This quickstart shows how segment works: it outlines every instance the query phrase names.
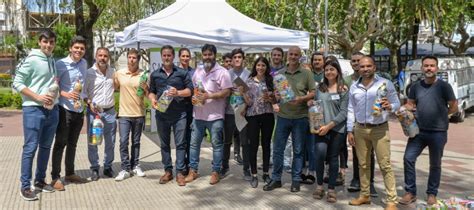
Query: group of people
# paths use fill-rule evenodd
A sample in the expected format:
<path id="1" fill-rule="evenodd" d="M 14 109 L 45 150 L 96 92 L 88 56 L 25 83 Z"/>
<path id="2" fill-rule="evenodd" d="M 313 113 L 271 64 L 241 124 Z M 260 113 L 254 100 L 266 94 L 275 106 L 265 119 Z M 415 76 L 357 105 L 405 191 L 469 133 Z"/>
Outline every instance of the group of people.
<path id="1" fill-rule="evenodd" d="M 397 203 L 408 204 L 417 201 L 415 163 L 422 150 L 428 145 L 430 154 L 430 171 L 427 193 L 427 204 L 435 204 L 441 175 L 441 160 L 447 139 L 448 115 L 458 112 L 456 101 L 451 85 L 437 78 L 437 58 L 433 56 L 423 58 L 422 69 L 426 78 L 412 86 L 405 108 L 415 111 L 420 131 L 416 137 L 409 138 L 404 158 L 405 193 L 401 198 L 397 197 L 395 179 L 390 160 L 390 142 L 388 118 L 402 106 L 392 82 L 377 74 L 374 59 L 359 52 L 352 54 L 351 62 L 354 73 L 345 77 L 336 57 L 315 53 L 311 56 L 311 69 L 307 69 L 300 63 L 301 49 L 293 46 L 288 49 L 285 64 L 283 48 L 273 48 L 270 60 L 258 56 L 250 70 L 245 67 L 245 52 L 238 48 L 223 56 L 223 66 L 217 63 L 217 48 L 207 43 L 202 48 L 202 64 L 195 69 L 190 67 L 191 52 L 186 48 L 178 49 L 179 65 L 174 65 L 175 49 L 171 46 L 162 46 L 161 51 L 162 66 L 148 75 L 137 66 L 141 56 L 134 48 L 127 53 L 128 67 L 117 72 L 108 65 L 109 53 L 106 48 L 97 48 L 94 65 L 89 70 L 83 57 L 86 47 L 83 37 L 73 37 L 67 57 L 54 62 L 52 56 L 56 38 L 53 32 L 46 30 L 39 35 L 39 50 L 33 50 L 17 70 L 13 85 L 23 96 L 24 135 L 25 139 L 21 167 L 21 196 L 28 201 L 37 199 L 34 189 L 49 192 L 65 189 L 60 177 L 63 152 L 66 148 L 64 182 L 81 183 L 88 181 L 74 173 L 75 150 L 83 120 L 83 109 L 86 109 L 88 138 L 91 138 L 92 119 L 99 117 L 104 123 L 104 150 L 103 176 L 113 177 L 112 163 L 114 159 L 114 151 L 117 115 L 119 123 L 121 170 L 114 178 L 117 182 L 135 175 L 141 177 L 146 176 L 139 163 L 140 140 L 145 120 L 144 98 L 148 97 L 153 108 L 159 108 L 163 95 L 172 99 L 167 109 L 157 109 L 155 115 L 164 171 L 158 183 L 165 184 L 176 178 L 177 185 L 184 186 L 199 178 L 199 164 L 202 139 L 209 134 L 213 153 L 210 185 L 216 184 L 229 173 L 230 145 L 234 144 L 234 159 L 243 165 L 243 176 L 254 189 L 259 185 L 257 155 L 260 144 L 262 148 L 263 191 L 269 191 L 282 187 L 282 174 L 284 170 L 291 172 L 290 192 L 299 192 L 301 183 L 317 183 L 312 197 L 332 203 L 337 202 L 335 187 L 344 178 L 348 160 L 347 142 L 352 146 L 354 174 L 348 190 L 352 192 L 360 191 L 358 198 L 351 200 L 350 205 L 370 204 L 372 196 L 377 195 L 373 186 L 375 156 L 383 176 L 387 196 L 386 209 L 397 209 Z M 323 108 L 323 123 L 314 135 L 309 128 L 308 109 L 316 100 Z M 295 96 L 290 102 L 284 102 L 272 79 L 279 74 L 284 75 Z M 89 144 L 88 149 L 92 181 L 98 180 L 100 167 L 97 146 Z M 381 112 L 378 116 L 373 113 L 373 105 L 381 86 L 385 86 L 387 94 L 380 100 Z M 45 184 L 45 173 L 54 136 L 51 184 Z M 171 129 L 176 147 L 175 174 L 174 178 L 171 152 Z M 36 175 L 31 187 L 32 162 L 38 147 Z M 114 91 L 120 92 L 119 113 L 115 112 Z M 55 82 L 59 85 L 59 101 L 50 92 Z M 75 90 L 75 82 L 83 85 L 82 91 Z M 328 181 L 327 194 L 323 182 Z M 140 88 L 143 94 L 136 94 Z"/>

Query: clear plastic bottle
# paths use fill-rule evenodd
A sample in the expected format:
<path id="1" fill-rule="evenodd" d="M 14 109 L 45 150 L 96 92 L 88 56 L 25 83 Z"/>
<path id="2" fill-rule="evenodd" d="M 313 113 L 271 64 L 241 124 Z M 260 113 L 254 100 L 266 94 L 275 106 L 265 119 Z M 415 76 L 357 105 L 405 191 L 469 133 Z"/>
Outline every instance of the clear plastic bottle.
<path id="1" fill-rule="evenodd" d="M 201 80 L 198 80 L 196 85 L 194 89 L 194 93 L 192 97 L 192 104 L 195 106 L 203 106 L 204 102 L 199 98 L 201 94 L 205 93 L 205 90 L 203 84 Z"/>
<path id="2" fill-rule="evenodd" d="M 405 136 L 412 138 L 419 134 L 419 128 L 413 113 L 411 111 L 407 110 L 405 106 L 401 106 L 399 110 L 395 113 L 397 117 L 400 122 Z"/>
<path id="3" fill-rule="evenodd" d="M 310 132 L 313 134 L 319 134 L 319 130 L 323 124 L 324 115 L 323 112 L 322 101 L 320 100 L 315 100 L 314 102 L 313 100 L 313 105 L 309 108 L 308 112 L 310 125 Z"/>
<path id="4" fill-rule="evenodd" d="M 79 94 L 82 92 L 82 82 L 81 84 L 79 77 L 74 84 L 73 89 L 73 91 Z M 76 110 L 80 108 L 81 108 L 82 104 L 81 99 L 77 99 L 79 100 L 74 100 L 74 109 L 76 109 Z"/>
<path id="5" fill-rule="evenodd" d="M 53 103 L 49 105 L 44 104 L 43 107 L 49 110 L 52 110 L 54 106 L 54 102 L 57 98 L 59 94 L 59 87 L 56 81 L 55 80 L 51 86 L 49 86 L 47 94 L 48 95 L 53 97 Z"/>
<path id="6" fill-rule="evenodd" d="M 99 115 L 96 115 L 94 121 L 93 119 L 92 132 L 91 138 L 89 138 L 89 145 L 101 145 L 101 144 L 103 140 L 103 129 L 104 125 Z"/>
<path id="7" fill-rule="evenodd" d="M 381 115 L 383 110 L 382 109 L 382 99 L 386 97 L 388 93 L 386 83 L 384 82 L 377 90 L 376 94 L 376 98 L 374 102 L 373 108 L 373 113 L 371 113 L 375 116 L 379 116 Z"/>
<path id="8" fill-rule="evenodd" d="M 169 96 L 167 96 L 168 91 L 170 90 L 171 86 L 167 86 L 167 89 L 163 92 L 158 100 L 156 109 L 161 112 L 164 113 L 168 108 L 173 99 L 173 97 Z"/>

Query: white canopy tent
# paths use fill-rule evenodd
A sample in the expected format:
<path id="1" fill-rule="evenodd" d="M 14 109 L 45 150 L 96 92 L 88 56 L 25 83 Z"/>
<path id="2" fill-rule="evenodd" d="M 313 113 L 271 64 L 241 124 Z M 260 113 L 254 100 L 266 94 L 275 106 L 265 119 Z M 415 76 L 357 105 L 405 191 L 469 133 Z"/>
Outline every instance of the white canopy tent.
<path id="1" fill-rule="evenodd" d="M 220 51 L 229 51 L 236 47 L 240 47 L 246 52 L 259 52 L 268 51 L 274 47 L 281 47 L 285 50 L 291 46 L 298 46 L 303 49 L 309 49 L 309 33 L 304 31 L 291 30 L 277 27 L 265 24 L 252 19 L 242 14 L 223 0 L 177 0 L 176 2 L 157 13 L 147 18 L 141 20 L 125 28 L 124 32 L 116 33 L 115 38 L 115 46 L 119 47 L 138 48 L 150 48 L 159 47 L 168 44 L 177 47 L 185 46 L 197 52 L 203 44 L 207 43 L 216 45 Z"/>

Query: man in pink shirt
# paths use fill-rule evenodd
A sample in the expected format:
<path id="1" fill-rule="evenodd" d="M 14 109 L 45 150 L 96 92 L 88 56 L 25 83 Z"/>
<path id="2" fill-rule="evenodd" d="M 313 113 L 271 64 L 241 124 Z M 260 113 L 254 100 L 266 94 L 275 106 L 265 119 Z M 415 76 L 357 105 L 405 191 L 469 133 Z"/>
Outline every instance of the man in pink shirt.
<path id="1" fill-rule="evenodd" d="M 187 182 L 191 182 L 199 177 L 198 170 L 200 152 L 200 148 L 206 129 L 210 131 L 213 150 L 212 173 L 211 172 L 210 184 L 213 185 L 219 182 L 220 176 L 219 177 L 222 162 L 223 144 L 223 131 L 224 125 L 223 121 L 225 112 L 226 102 L 225 100 L 229 95 L 233 86 L 228 71 L 223 67 L 216 63 L 216 55 L 217 51 L 214 45 L 206 44 L 202 47 L 203 67 L 198 67 L 195 72 L 192 78 L 193 84 L 195 88 L 202 91 L 195 95 L 196 100 L 193 100 L 194 108 L 193 112 L 194 118 L 192 125 L 191 141 L 190 146 L 190 170 L 185 180 Z M 198 101 L 199 105 L 195 104 L 194 101 Z"/>

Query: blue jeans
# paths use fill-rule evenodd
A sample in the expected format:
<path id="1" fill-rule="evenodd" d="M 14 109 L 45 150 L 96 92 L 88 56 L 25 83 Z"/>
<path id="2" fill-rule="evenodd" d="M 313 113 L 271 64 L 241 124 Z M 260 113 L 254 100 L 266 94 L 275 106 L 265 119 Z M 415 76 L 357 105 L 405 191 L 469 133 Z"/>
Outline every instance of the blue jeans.
<path id="1" fill-rule="evenodd" d="M 304 141 L 305 154 L 307 157 L 303 160 L 306 161 L 306 160 L 308 161 L 307 170 L 312 172 L 316 171 L 316 156 L 315 150 L 316 152 L 315 141 L 316 141 L 314 135 L 309 133 L 308 132 L 307 140 Z"/>
<path id="2" fill-rule="evenodd" d="M 428 146 L 429 150 L 430 168 L 428 181 L 428 185 L 426 193 L 429 194 L 437 195 L 440 183 L 442 158 L 445 144 L 447 143 L 447 131 L 432 131 L 420 130 L 419 134 L 413 138 L 410 138 L 407 143 L 404 158 L 404 168 L 405 190 L 415 195 L 417 194 L 416 185 L 416 170 L 415 166 L 416 160 L 426 146 Z"/>
<path id="3" fill-rule="evenodd" d="M 116 137 L 116 130 L 117 126 L 116 119 L 116 112 L 114 108 L 109 109 L 100 114 L 101 119 L 104 124 L 103 132 L 105 148 L 104 146 L 104 169 L 112 169 L 112 164 L 114 160 L 114 152 Z M 92 170 L 99 170 L 100 166 L 99 164 L 98 145 L 88 145 L 88 158 L 91 165 L 90 168 Z M 86 116 L 87 120 L 87 126 L 88 138 L 91 138 L 92 134 L 92 125 L 95 115 L 88 107 Z"/>
<path id="4" fill-rule="evenodd" d="M 157 129 L 160 140 L 161 153 L 162 157 L 162 162 L 164 166 L 165 171 L 172 171 L 173 167 L 172 163 L 170 142 L 171 140 L 171 127 L 174 132 L 174 137 L 176 148 L 176 174 L 185 170 L 186 138 L 185 140 L 186 132 L 186 127 L 187 123 L 186 112 L 182 112 L 179 116 L 170 116 L 164 115 L 157 111 L 155 117 L 156 117 Z"/>
<path id="5" fill-rule="evenodd" d="M 315 155 L 317 182 L 318 185 L 323 185 L 323 181 L 325 162 L 327 159 L 329 166 L 329 178 L 328 189 L 335 189 L 336 179 L 338 175 L 339 166 L 339 162 L 338 158 L 341 150 L 341 148 L 344 144 L 346 135 L 343 133 L 339 133 L 331 130 L 324 136 L 314 135 L 316 140 L 315 147 L 316 148 Z"/>
<path id="6" fill-rule="evenodd" d="M 35 181 L 44 181 L 52 143 L 57 127 L 59 119 L 58 107 L 56 104 L 51 111 L 39 106 L 27 106 L 23 107 L 23 119 L 24 141 L 21 164 L 21 189 L 30 188 L 32 176 L 32 170 L 33 160 L 37 150 L 39 147 L 37 158 L 37 166 L 35 174 Z"/>
<path id="7" fill-rule="evenodd" d="M 210 131 L 211 139 L 213 149 L 212 172 L 220 172 L 222 162 L 223 148 L 223 138 L 224 120 L 220 119 L 212 121 L 197 120 L 195 119 L 192 124 L 192 129 L 190 151 L 190 168 L 196 171 L 198 170 L 200 154 L 200 149 L 206 128 Z"/>
<path id="8" fill-rule="evenodd" d="M 301 177 L 303 162 L 303 154 L 304 142 L 308 135 L 309 129 L 309 123 L 307 117 L 296 119 L 288 119 L 277 116 L 277 122 L 275 132 L 275 136 L 273 144 L 273 157 L 274 169 L 272 173 L 272 180 L 277 181 L 281 181 L 281 177 L 283 168 L 283 160 L 284 152 L 288 138 L 291 132 L 292 138 L 293 157 L 292 168 L 292 181 L 301 181 Z"/>
<path id="9" fill-rule="evenodd" d="M 121 164 L 121 169 L 127 171 L 131 171 L 134 167 L 139 165 L 140 141 L 141 136 L 143 128 L 145 121 L 145 117 L 119 117 L 120 146 Z M 132 143 L 131 148 L 131 153 L 129 156 L 129 138 L 131 132 Z"/>

